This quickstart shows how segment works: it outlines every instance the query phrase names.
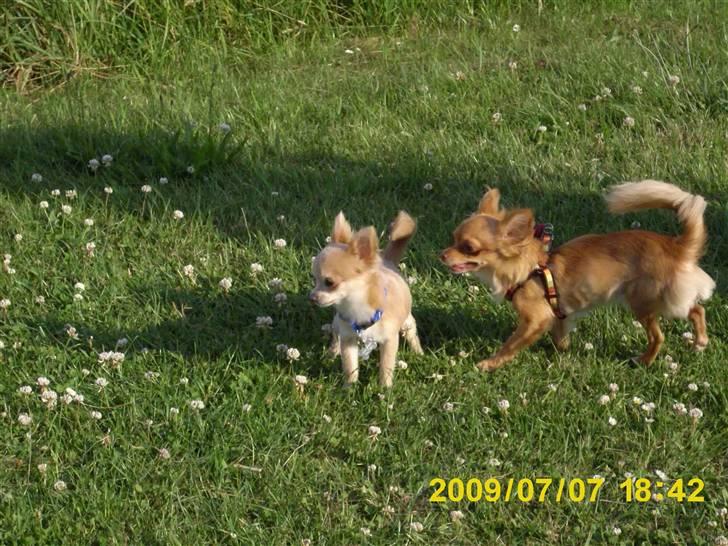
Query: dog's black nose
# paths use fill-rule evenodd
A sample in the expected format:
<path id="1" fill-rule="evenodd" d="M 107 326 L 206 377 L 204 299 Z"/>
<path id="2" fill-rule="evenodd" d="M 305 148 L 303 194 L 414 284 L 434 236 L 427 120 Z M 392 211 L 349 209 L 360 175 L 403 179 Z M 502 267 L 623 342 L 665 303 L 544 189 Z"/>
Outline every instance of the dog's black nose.
<path id="1" fill-rule="evenodd" d="M 317 303 L 318 300 L 317 295 L 315 291 L 311 291 L 309 294 L 308 298 L 311 303 Z"/>

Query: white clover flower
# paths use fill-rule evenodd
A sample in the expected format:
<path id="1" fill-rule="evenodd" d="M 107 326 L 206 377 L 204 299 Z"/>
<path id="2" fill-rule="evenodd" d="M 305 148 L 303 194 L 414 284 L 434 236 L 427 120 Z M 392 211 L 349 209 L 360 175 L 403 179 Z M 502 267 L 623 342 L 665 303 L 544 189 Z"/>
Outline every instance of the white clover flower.
<path id="1" fill-rule="evenodd" d="M 179 385 L 187 386 L 189 383 L 189 379 L 186 377 L 182 377 L 179 382 L 181 384 Z"/>
<path id="2" fill-rule="evenodd" d="M 108 195 L 112 194 L 113 192 L 113 188 L 109 186 L 107 186 L 104 188 L 104 192 Z"/>
<path id="3" fill-rule="evenodd" d="M 50 385 L 50 381 L 47 377 L 41 376 L 39 377 L 38 377 L 36 381 L 38 386 L 42 388 L 48 387 Z"/>
<path id="4" fill-rule="evenodd" d="M 195 167 L 191 165 L 186 168 L 186 172 L 189 174 L 194 174 L 195 172 Z"/>
<path id="5" fill-rule="evenodd" d="M 693 383 L 689 383 L 686 388 L 690 391 L 694 392 L 698 391 L 698 387 L 697 384 Z"/>
<path id="6" fill-rule="evenodd" d="M 442 409 L 446 412 L 452 412 L 454 409 L 454 404 L 450 402 L 445 402 L 442 407 Z"/>
<path id="7" fill-rule="evenodd" d="M 65 193 L 66 198 L 71 199 L 71 200 L 76 198 L 77 196 L 77 191 L 74 189 L 70 190 L 66 190 Z"/>
<path id="8" fill-rule="evenodd" d="M 688 411 L 685 405 L 685 404 L 679 402 L 675 402 L 672 407 L 676 414 L 679 415 L 687 415 Z"/>
<path id="9" fill-rule="evenodd" d="M 264 270 L 263 266 L 259 263 L 252 263 L 250 267 L 251 274 L 255 274 L 263 272 Z"/>
<path id="10" fill-rule="evenodd" d="M 675 86 L 679 84 L 681 80 L 679 76 L 675 75 L 670 75 L 668 78 L 670 85 Z"/>
<path id="11" fill-rule="evenodd" d="M 612 534 L 613 534 L 616 536 L 617 536 L 621 535 L 622 531 L 618 526 L 613 526 L 611 530 Z"/>
<path id="12" fill-rule="evenodd" d="M 675 372 L 678 370 L 679 366 L 680 365 L 676 362 L 672 361 L 668 363 L 668 368 L 671 372 Z"/>
<path id="13" fill-rule="evenodd" d="M 458 510 L 454 510 L 449 512 L 450 521 L 457 522 L 461 521 L 464 517 L 464 515 L 462 511 Z"/>
<path id="14" fill-rule="evenodd" d="M 555 392 L 557 389 L 559 387 L 555 384 L 553 383 L 551 383 L 547 386 L 550 391 Z"/>
<path id="15" fill-rule="evenodd" d="M 67 486 L 66 482 L 65 482 L 61 480 L 58 480 L 54 483 L 53 488 L 58 492 L 62 492 L 66 490 Z"/>
<path id="16" fill-rule="evenodd" d="M 436 382 L 437 382 L 441 381 L 444 377 L 444 375 L 442 374 L 434 373 L 429 377 L 432 379 Z"/>
<path id="17" fill-rule="evenodd" d="M 80 293 L 75 293 L 73 296 L 74 301 L 79 302 L 83 300 L 84 298 L 82 294 Z"/>
<path id="18" fill-rule="evenodd" d="M 517 68 L 518 66 L 516 61 L 512 60 L 508 62 L 508 65 L 509 69 L 513 71 L 517 70 Z"/>
<path id="19" fill-rule="evenodd" d="M 698 408 L 693 408 L 689 410 L 689 416 L 694 419 L 693 420 L 697 421 L 699 419 L 703 417 L 703 411 Z"/>
<path id="20" fill-rule="evenodd" d="M 31 177 L 31 181 L 37 183 L 39 183 L 43 181 L 43 177 L 41 174 L 37 173 L 33 173 Z"/>
<path id="21" fill-rule="evenodd" d="M 487 463 L 489 466 L 498 467 L 502 465 L 502 462 L 498 459 L 493 457 L 488 460 Z"/>
<path id="22" fill-rule="evenodd" d="M 330 423 L 332 422 L 332 418 L 329 415 L 325 414 L 322 417 L 322 418 L 326 423 Z"/>
<path id="23" fill-rule="evenodd" d="M 219 281 L 219 286 L 224 292 L 228 292 L 232 286 L 232 279 L 229 277 L 225 277 Z"/>
<path id="24" fill-rule="evenodd" d="M 273 299 L 275 303 L 279 305 L 283 305 L 285 304 L 287 300 L 287 296 L 286 294 L 281 292 L 274 295 Z"/>
<path id="25" fill-rule="evenodd" d="M 44 200 L 39 203 L 39 207 L 42 209 L 48 209 L 49 207 L 49 202 Z"/>
<path id="26" fill-rule="evenodd" d="M 499 401 L 498 402 L 498 407 L 501 411 L 505 412 L 509 409 L 510 405 L 509 401 L 507 399 L 503 399 Z"/>
<path id="27" fill-rule="evenodd" d="M 639 397 L 636 396 L 632 398 L 632 403 L 635 405 L 641 405 L 643 404 L 643 400 Z"/>
<path id="28" fill-rule="evenodd" d="M 586 342 L 585 344 L 584 342 L 584 349 L 588 351 L 590 351 L 594 349 L 594 345 L 590 342 Z"/>
<path id="29" fill-rule="evenodd" d="M 41 463 L 37 465 L 37 470 L 38 468 L 39 473 L 44 474 L 47 472 L 47 464 L 45 463 Z"/>
<path id="30" fill-rule="evenodd" d="M 64 203 L 61 208 L 62 212 L 67 215 L 71 214 L 72 210 L 72 207 L 69 205 L 65 205 Z"/>
<path id="31" fill-rule="evenodd" d="M 495 123 L 500 123 L 502 120 L 502 114 L 499 112 L 494 112 L 491 117 L 492 122 Z"/>
<path id="32" fill-rule="evenodd" d="M 612 96 L 612 92 L 611 88 L 607 87 L 603 87 L 601 90 L 601 94 L 606 98 L 608 98 Z"/>
<path id="33" fill-rule="evenodd" d="M 295 361 L 299 359 L 301 355 L 300 351 L 296 348 L 292 347 L 286 349 L 286 356 L 289 361 Z"/>
<path id="34" fill-rule="evenodd" d="M 703 388 L 705 389 L 709 389 L 711 385 L 709 382 L 706 381 L 702 383 Z"/>
<path id="35" fill-rule="evenodd" d="M 109 167 L 112 164 L 113 160 L 113 156 L 109 154 L 104 154 L 101 159 L 101 161 L 105 167 Z"/>
<path id="36" fill-rule="evenodd" d="M 423 531 L 424 527 L 422 523 L 418 522 L 412 522 L 410 525 L 411 530 L 418 533 Z"/>
<path id="37" fill-rule="evenodd" d="M 41 401 L 46 405 L 48 409 L 52 409 L 56 406 L 58 395 L 54 390 L 49 389 L 43 391 L 41 395 Z"/>
<path id="38" fill-rule="evenodd" d="M 652 413 L 656 407 L 656 404 L 653 402 L 648 402 L 641 405 L 641 409 L 647 413 Z"/>
<path id="39" fill-rule="evenodd" d="M 11 301 L 9 299 L 3 298 L 4 299 L 0 299 L 0 309 L 5 310 L 7 310 L 10 306 L 11 305 Z"/>
<path id="40" fill-rule="evenodd" d="M 424 183 L 423 190 L 426 191 L 432 191 L 433 189 L 433 185 L 430 183 L 426 183 L 425 185 Z"/>
<path id="41" fill-rule="evenodd" d="M 32 421 L 32 416 L 27 413 L 20 413 L 18 416 L 18 421 L 21 426 L 25 426 L 26 427 L 31 425 Z"/>
<path id="42" fill-rule="evenodd" d="M 669 479 L 667 475 L 662 471 L 658 469 L 655 469 L 654 472 L 661 480 L 666 481 Z"/>
<path id="43" fill-rule="evenodd" d="M 269 288 L 275 291 L 282 291 L 283 287 L 283 281 L 279 278 L 275 277 L 277 278 L 272 279 L 268 284 Z"/>
<path id="44" fill-rule="evenodd" d="M 716 515 L 722 518 L 726 518 L 727 515 L 728 517 L 728 508 L 724 507 L 720 508 L 721 509 L 716 510 Z"/>
<path id="45" fill-rule="evenodd" d="M 166 448 L 160 448 L 162 449 L 158 449 L 158 455 L 160 459 L 165 460 L 169 460 L 171 456 L 170 451 Z"/>
<path id="46" fill-rule="evenodd" d="M 61 400 L 64 404 L 69 405 L 74 401 L 74 397 L 69 394 L 64 394 L 61 396 Z"/>
<path id="47" fill-rule="evenodd" d="M 95 410 L 90 412 L 90 417 L 95 420 L 100 420 L 102 419 L 102 415 L 101 412 Z"/>
<path id="48" fill-rule="evenodd" d="M 617 424 L 617 420 L 611 416 L 608 419 L 608 424 L 611 426 L 616 426 Z"/>
<path id="49" fill-rule="evenodd" d="M 164 177 L 160 177 L 158 181 L 160 185 L 163 185 L 168 184 L 168 178 Z"/>
<path id="50" fill-rule="evenodd" d="M 273 321 L 272 317 L 268 316 L 260 316 L 256 318 L 256 327 L 259 328 L 268 328 L 272 326 L 273 325 Z"/>
<path id="51" fill-rule="evenodd" d="M 99 167 L 101 163 L 95 158 L 93 158 L 88 161 L 87 166 L 89 169 L 95 172 Z"/>
<path id="52" fill-rule="evenodd" d="M 184 213 L 180 210 L 176 210 L 173 212 L 173 216 L 175 220 L 180 220 L 184 218 Z"/>
<path id="53" fill-rule="evenodd" d="M 91 218 L 86 218 L 84 221 L 84 225 L 88 227 L 92 227 L 94 224 L 95 223 L 93 219 Z"/>
<path id="54" fill-rule="evenodd" d="M 202 410 L 205 408 L 205 404 L 202 400 L 196 399 L 197 400 L 192 400 L 188 402 L 190 408 L 197 411 Z"/>
<path id="55" fill-rule="evenodd" d="M 547 131 L 547 127 L 543 125 L 539 125 L 537 128 L 537 130 L 539 133 L 543 133 Z"/>
<path id="56" fill-rule="evenodd" d="M 632 91 L 637 95 L 642 95 L 643 91 L 641 87 L 637 85 L 636 85 L 632 87 Z"/>
<path id="57" fill-rule="evenodd" d="M 635 122 L 634 118 L 630 116 L 626 116 L 623 120 L 623 125 L 626 127 L 630 128 L 634 127 L 635 123 Z"/>
<path id="58" fill-rule="evenodd" d="M 147 194 L 145 193 L 149 193 L 152 191 L 152 187 L 150 185 L 146 184 L 141 186 L 141 192 Z"/>
<path id="59" fill-rule="evenodd" d="M 619 387 L 618 384 L 614 383 L 610 383 L 608 387 L 609 391 L 612 393 L 616 393 L 619 391 Z"/>
<path id="60" fill-rule="evenodd" d="M 23 235 L 19 233 L 15 234 L 14 238 L 16 242 L 21 242 L 23 239 Z"/>
<path id="61" fill-rule="evenodd" d="M 405 370 L 408 368 L 408 364 L 406 361 L 402 360 L 398 360 L 396 364 L 397 368 L 404 370 Z"/>
<path id="62" fill-rule="evenodd" d="M 96 246 L 95 242 L 87 242 L 85 246 L 85 250 L 87 254 L 89 257 L 93 257 Z"/>
<path id="63" fill-rule="evenodd" d="M 98 377 L 95 381 L 95 385 L 96 385 L 101 389 L 105 388 L 109 383 L 107 379 L 103 377 Z"/>
<path id="64" fill-rule="evenodd" d="M 178 415 L 180 411 L 179 408 L 175 407 L 170 407 L 169 412 L 171 416 L 176 416 Z"/>
<path id="65" fill-rule="evenodd" d="M 577 107 L 579 111 L 585 112 L 587 109 L 587 105 L 584 103 L 580 103 Z"/>
<path id="66" fill-rule="evenodd" d="M 364 536 L 367 537 L 371 537 L 372 534 L 370 529 L 366 527 L 361 527 L 360 529 L 360 533 Z M 346 50 L 346 52 L 351 52 L 353 55 L 353 51 L 349 50 Z"/>
<path id="67" fill-rule="evenodd" d="M 406 280 L 408 284 L 409 285 L 411 286 L 416 284 L 417 282 L 417 278 L 414 276 L 408 276 Z"/>
<path id="68" fill-rule="evenodd" d="M 287 246 L 287 242 L 283 239 L 278 238 L 280 239 L 274 239 L 274 246 L 278 249 L 282 249 L 286 247 Z"/>
<path id="69" fill-rule="evenodd" d="M 51 191 L 51 195 L 55 197 L 57 197 L 61 195 L 61 193 L 60 189 L 55 189 Z"/>
<path id="70" fill-rule="evenodd" d="M 284 353 L 288 350 L 288 346 L 285 344 L 277 344 L 276 347 L 276 351 L 279 353 Z"/>
<path id="71" fill-rule="evenodd" d="M 242 405 L 241 409 L 244 413 L 248 413 L 251 411 L 252 407 L 252 405 L 248 403 Z"/>
<path id="72" fill-rule="evenodd" d="M 184 266 L 182 270 L 184 275 L 191 278 L 194 277 L 195 272 L 194 270 L 194 266 L 190 264 L 188 264 Z"/>
<path id="73" fill-rule="evenodd" d="M 370 425 L 372 426 L 369 426 L 368 431 L 370 437 L 375 438 L 379 435 L 380 435 L 382 431 L 380 427 L 374 425 Z"/>
<path id="74" fill-rule="evenodd" d="M 77 292 L 81 292 L 85 291 L 85 287 L 84 283 L 80 282 L 76 282 L 74 285 L 74 290 Z"/>
<path id="75" fill-rule="evenodd" d="M 716 537 L 715 536 L 714 543 L 716 546 L 728 546 L 728 538 L 722 535 L 720 535 Z"/>
<path id="76" fill-rule="evenodd" d="M 519 24 L 514 24 L 512 28 L 512 31 L 516 33 L 520 32 L 521 28 Z"/>
<path id="77" fill-rule="evenodd" d="M 601 405 L 605 405 L 609 403 L 610 402 L 610 398 L 608 395 L 604 394 L 599 397 L 598 402 Z"/>
<path id="78" fill-rule="evenodd" d="M 160 373 L 155 371 L 151 371 L 147 370 L 149 371 L 145 371 L 144 375 L 145 379 L 149 380 L 150 381 L 154 381 L 158 379 L 160 375 Z"/>
<path id="79" fill-rule="evenodd" d="M 20 387 L 19 387 L 18 391 L 22 394 L 26 395 L 30 395 L 33 391 L 31 386 L 29 385 L 25 385 Z"/>

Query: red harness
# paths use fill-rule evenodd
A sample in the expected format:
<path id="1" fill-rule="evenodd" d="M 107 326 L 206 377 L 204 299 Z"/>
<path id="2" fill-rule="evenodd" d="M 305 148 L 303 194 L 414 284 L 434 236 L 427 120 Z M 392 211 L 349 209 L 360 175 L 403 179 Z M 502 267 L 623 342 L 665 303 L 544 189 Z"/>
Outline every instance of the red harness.
<path id="1" fill-rule="evenodd" d="M 562 320 L 566 318 L 566 314 L 561 311 L 559 304 L 559 297 L 553 273 L 546 262 L 538 265 L 530 274 L 527 280 L 537 276 L 541 278 L 543 282 L 545 291 L 545 296 L 556 317 Z M 537 224 L 534 230 L 534 237 L 541 240 L 544 246 L 544 251 L 549 254 L 553 240 L 553 226 L 550 224 Z M 526 281 L 511 287 L 506 291 L 505 297 L 508 301 L 512 301 L 514 295 L 523 285 Z"/>

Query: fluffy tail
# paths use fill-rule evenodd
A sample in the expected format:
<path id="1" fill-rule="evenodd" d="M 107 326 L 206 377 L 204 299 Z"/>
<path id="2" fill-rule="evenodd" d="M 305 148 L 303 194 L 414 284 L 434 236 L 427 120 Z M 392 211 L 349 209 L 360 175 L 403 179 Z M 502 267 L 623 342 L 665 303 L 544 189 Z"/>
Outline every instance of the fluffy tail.
<path id="1" fill-rule="evenodd" d="M 383 252 L 383 258 L 393 263 L 393 264 L 398 265 L 409 241 L 416 231 L 416 224 L 410 215 L 401 210 L 389 226 L 389 242 Z"/>
<path id="2" fill-rule="evenodd" d="M 606 198 L 610 212 L 620 214 L 637 210 L 655 208 L 667 208 L 675 211 L 683 227 L 683 233 L 676 240 L 683 253 L 683 258 L 694 263 L 702 256 L 706 240 L 706 233 L 703 218 L 706 203 L 703 197 L 690 194 L 671 184 L 652 180 L 645 180 L 640 182 L 626 183 L 612 187 Z"/>

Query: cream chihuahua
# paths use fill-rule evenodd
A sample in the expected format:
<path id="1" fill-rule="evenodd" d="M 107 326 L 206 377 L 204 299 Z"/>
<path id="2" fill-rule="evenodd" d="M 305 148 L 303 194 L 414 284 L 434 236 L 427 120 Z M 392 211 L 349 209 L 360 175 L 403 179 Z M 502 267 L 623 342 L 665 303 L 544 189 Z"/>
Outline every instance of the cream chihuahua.
<path id="1" fill-rule="evenodd" d="M 644 327 L 649 345 L 639 361 L 648 365 L 656 358 L 664 339 L 658 323 L 660 317 L 690 319 L 695 331 L 694 349 L 701 350 L 707 346 L 708 340 L 704 308 L 699 304 L 711 296 L 716 283 L 697 265 L 707 240 L 703 218 L 706 202 L 701 196 L 690 194 L 673 185 L 652 180 L 614 186 L 606 197 L 609 210 L 617 214 L 649 208 L 674 209 L 683 227 L 683 233 L 674 237 L 637 229 L 613 233 L 584 235 L 565 243 L 550 253 L 545 251 L 542 241 L 534 236 L 534 215 L 530 209 L 505 210 L 500 208 L 498 190 L 492 189 L 484 195 L 477 212 L 462 222 L 454 234 L 454 244 L 442 252 L 441 259 L 454 273 L 471 272 L 491 286 L 495 296 L 510 299 L 520 319 L 517 329 L 494 356 L 477 364 L 481 371 L 491 371 L 512 360 L 520 350 L 529 346 L 550 330 L 557 348 L 567 349 L 569 332 L 573 327 L 574 319 L 596 305 L 617 301 L 625 303 Z"/>
<path id="2" fill-rule="evenodd" d="M 332 352 L 341 355 L 345 384 L 350 385 L 358 380 L 359 343 L 363 343 L 362 358 L 367 357 L 376 344 L 380 344 L 379 385 L 391 388 L 400 332 L 414 352 L 422 354 L 414 317 L 411 313 L 411 296 L 408 285 L 399 273 L 398 264 L 416 228 L 414 220 L 402 210 L 390 225 L 389 242 L 383 252 L 379 253 L 377 234 L 372 226 L 354 232 L 341 212 L 335 219 L 331 241 L 313 260 L 313 273 L 316 284 L 309 297 L 312 302 L 321 307 L 336 306 L 336 314 L 332 325 L 333 335 Z"/>

